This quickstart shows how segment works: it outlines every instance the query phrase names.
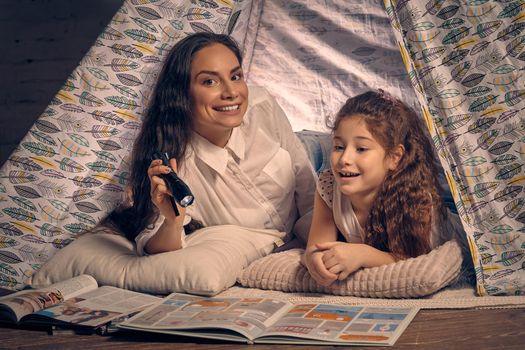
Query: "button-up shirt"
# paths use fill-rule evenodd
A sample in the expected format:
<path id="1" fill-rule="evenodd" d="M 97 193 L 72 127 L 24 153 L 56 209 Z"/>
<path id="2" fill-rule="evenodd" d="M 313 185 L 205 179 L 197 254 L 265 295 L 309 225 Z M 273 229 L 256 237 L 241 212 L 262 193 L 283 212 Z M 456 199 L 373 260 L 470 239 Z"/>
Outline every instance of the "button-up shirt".
<path id="1" fill-rule="evenodd" d="M 294 133 L 284 112 L 273 97 L 262 87 L 250 87 L 249 94 L 248 109 L 241 125 L 233 129 L 229 140 L 225 147 L 218 147 L 194 132 L 186 157 L 179 168 L 178 174 L 190 187 L 195 197 L 194 203 L 186 209 L 186 215 L 200 221 L 206 226 L 230 224 L 253 228 L 273 229 L 286 233 L 288 239 L 290 233 L 294 232 L 294 226 L 298 219 L 312 211 L 316 176 L 305 150 L 301 143 Z M 157 231 L 164 219 L 161 215 L 152 229 L 146 229 L 137 236 L 136 240 L 138 252 L 143 254 L 146 243 Z M 297 225 L 297 230 L 308 230 L 308 225 Z M 306 237 L 308 232 L 296 232 L 299 236 Z"/>

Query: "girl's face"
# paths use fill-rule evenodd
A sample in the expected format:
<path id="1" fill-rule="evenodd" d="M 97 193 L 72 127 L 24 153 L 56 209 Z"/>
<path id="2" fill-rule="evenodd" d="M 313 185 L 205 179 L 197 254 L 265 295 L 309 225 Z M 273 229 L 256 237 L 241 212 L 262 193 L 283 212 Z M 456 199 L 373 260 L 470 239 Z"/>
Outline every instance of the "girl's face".
<path id="1" fill-rule="evenodd" d="M 213 143 L 222 147 L 227 143 L 232 129 L 241 124 L 248 105 L 248 90 L 239 61 L 231 50 L 222 44 L 212 44 L 198 51 L 194 56 L 191 67 L 190 95 L 192 104 L 193 120 L 193 130 Z"/>
<path id="2" fill-rule="evenodd" d="M 343 118 L 334 133 L 333 146 L 331 157 L 331 169 L 342 193 L 350 197 L 352 201 L 367 200 L 369 201 L 373 199 L 379 190 L 389 170 L 394 170 L 399 160 L 395 157 L 387 156 L 384 148 L 369 131 L 363 116 L 356 115 Z"/>

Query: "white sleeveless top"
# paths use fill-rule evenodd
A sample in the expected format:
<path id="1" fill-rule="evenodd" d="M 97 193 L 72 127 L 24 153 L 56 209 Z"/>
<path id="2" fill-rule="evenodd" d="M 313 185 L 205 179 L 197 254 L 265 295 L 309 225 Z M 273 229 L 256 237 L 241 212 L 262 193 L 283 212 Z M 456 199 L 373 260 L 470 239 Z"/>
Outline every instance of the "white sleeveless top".
<path id="1" fill-rule="evenodd" d="M 365 236 L 364 229 L 360 226 L 349 198 L 341 193 L 332 173 L 331 169 L 326 169 L 319 174 L 317 185 L 317 190 L 323 200 L 332 211 L 335 224 L 347 242 L 352 243 L 363 243 Z M 441 220 L 435 220 L 436 214 L 432 218 L 432 225 L 430 243 L 432 249 L 455 237 L 462 241 L 467 240 L 458 215 L 452 213 L 447 210 L 446 217 L 441 223 Z"/>
<path id="2" fill-rule="evenodd" d="M 347 242 L 352 243 L 364 243 L 365 234 L 364 229 L 360 226 L 352 206 L 350 199 L 346 196 L 342 195 L 338 184 L 335 180 L 331 170 L 329 169 L 320 172 L 317 184 L 317 190 L 324 201 L 332 210 L 334 221 L 338 229 L 344 237 Z"/>

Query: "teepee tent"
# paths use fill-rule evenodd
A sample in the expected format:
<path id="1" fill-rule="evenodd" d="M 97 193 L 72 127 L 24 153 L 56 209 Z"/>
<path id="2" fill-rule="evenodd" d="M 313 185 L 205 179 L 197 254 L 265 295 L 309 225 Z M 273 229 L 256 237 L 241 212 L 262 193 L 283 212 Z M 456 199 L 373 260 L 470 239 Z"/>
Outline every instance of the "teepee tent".
<path id="1" fill-rule="evenodd" d="M 0 251 L 0 285 L 21 290 L 27 283 L 28 277 L 59 250 L 84 232 L 94 227 L 118 202 L 127 180 L 127 159 L 153 84 L 164 57 L 174 43 L 191 32 L 210 31 L 231 34 L 240 44 L 244 57 L 243 67 L 250 84 L 264 86 L 278 98 L 295 130 L 306 129 L 324 131 L 324 119 L 335 112 L 348 96 L 370 89 L 382 88 L 398 96 L 419 110 L 430 132 L 469 240 L 480 295 L 522 295 L 525 288 L 525 198 L 523 194 L 525 151 L 524 89 L 521 69 L 524 58 L 524 13 L 521 2 L 467 1 L 382 1 L 186 0 L 127 0 L 119 10 L 1 169 L 0 179 L 0 233 L 4 244 Z"/>

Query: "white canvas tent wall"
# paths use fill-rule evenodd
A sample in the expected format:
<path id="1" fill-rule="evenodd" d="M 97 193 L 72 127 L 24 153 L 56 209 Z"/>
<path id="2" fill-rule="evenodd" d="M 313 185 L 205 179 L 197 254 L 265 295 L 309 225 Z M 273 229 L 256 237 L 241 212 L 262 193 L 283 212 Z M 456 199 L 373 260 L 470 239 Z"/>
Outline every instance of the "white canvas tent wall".
<path id="1" fill-rule="evenodd" d="M 525 251 L 523 197 L 524 132 L 522 75 L 520 71 L 523 59 L 523 11 L 520 2 L 448 1 L 363 1 L 190 0 L 186 1 L 128 0 L 121 8 L 1 170 L 0 228 L 2 236 L 0 282 L 3 286 L 18 289 L 24 286 L 28 276 L 59 249 L 100 221 L 116 204 L 128 177 L 126 159 L 141 119 L 141 114 L 164 55 L 174 43 L 189 32 L 207 30 L 232 34 L 242 46 L 245 57 L 244 67 L 250 83 L 266 86 L 275 94 L 287 112 L 294 128 L 324 130 L 324 117 L 334 113 L 348 96 L 373 88 L 385 88 L 421 109 L 451 186 L 456 204 L 468 235 L 476 269 L 479 295 L 523 294 L 525 282 L 524 261 Z"/>

